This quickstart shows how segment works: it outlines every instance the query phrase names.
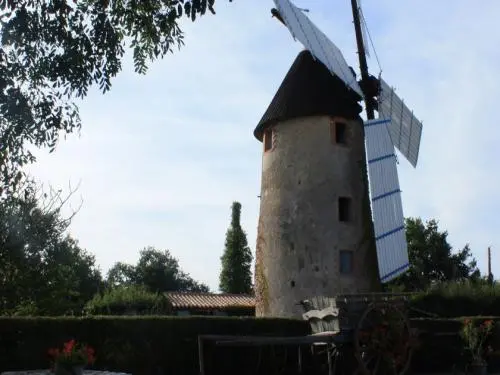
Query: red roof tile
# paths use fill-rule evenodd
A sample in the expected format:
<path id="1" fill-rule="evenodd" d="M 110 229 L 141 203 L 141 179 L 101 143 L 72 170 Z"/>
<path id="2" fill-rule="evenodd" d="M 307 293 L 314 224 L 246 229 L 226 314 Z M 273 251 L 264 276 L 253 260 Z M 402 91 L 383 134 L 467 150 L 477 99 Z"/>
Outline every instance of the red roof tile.
<path id="1" fill-rule="evenodd" d="M 166 295 L 173 308 L 206 308 L 210 309 L 239 308 L 255 308 L 255 298 L 250 295 L 226 294 L 198 293 L 194 292 L 166 292 Z"/>

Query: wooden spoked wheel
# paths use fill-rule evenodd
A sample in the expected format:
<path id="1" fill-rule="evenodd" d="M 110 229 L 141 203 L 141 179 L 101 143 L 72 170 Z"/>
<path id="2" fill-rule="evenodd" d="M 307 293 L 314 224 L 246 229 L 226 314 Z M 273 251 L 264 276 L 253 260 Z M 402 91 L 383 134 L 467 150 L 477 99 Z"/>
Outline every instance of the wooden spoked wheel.
<path id="1" fill-rule="evenodd" d="M 378 302 L 370 304 L 361 316 L 354 334 L 354 345 L 355 355 L 358 362 L 360 372 L 365 375 L 402 375 L 408 370 L 411 360 L 413 348 L 413 341 L 409 321 L 406 316 L 398 305 L 392 302 Z"/>

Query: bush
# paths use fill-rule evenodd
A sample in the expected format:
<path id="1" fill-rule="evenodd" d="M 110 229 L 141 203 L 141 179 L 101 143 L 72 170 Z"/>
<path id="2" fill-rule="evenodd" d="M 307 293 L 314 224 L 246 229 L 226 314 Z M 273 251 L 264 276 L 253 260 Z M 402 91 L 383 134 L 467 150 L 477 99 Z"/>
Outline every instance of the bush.
<path id="1" fill-rule="evenodd" d="M 462 317 L 450 319 L 411 319 L 412 326 L 418 330 L 419 334 L 419 345 L 415 352 L 412 364 L 412 368 L 415 372 L 426 373 L 440 372 L 463 371 L 470 358 L 468 353 L 464 350 L 464 344 L 459 334 L 463 324 L 463 320 L 468 317 Z M 500 358 L 498 350 L 500 350 L 500 317 L 483 317 L 475 316 L 468 319 L 483 321 L 487 319 L 491 319 L 495 321 L 495 325 L 491 344 L 497 352 L 490 358 L 489 371 L 491 373 L 500 371 Z"/>
<path id="2" fill-rule="evenodd" d="M 38 317 L 29 318 L 21 317 L 0 317 L 0 371 L 45 368 L 49 367 L 48 348 L 60 346 L 66 340 L 74 338 L 95 348 L 97 359 L 94 367 L 101 370 L 122 371 L 138 375 L 184 374 L 199 374 L 197 337 L 201 334 L 244 335 L 271 335 L 284 336 L 309 334 L 307 322 L 294 320 L 215 317 L 130 316 L 120 317 L 62 317 L 58 318 Z M 259 352 L 254 348 L 219 348 L 215 353 L 213 348 L 207 347 L 206 356 L 208 369 L 213 369 L 206 374 L 241 373 L 255 373 L 255 365 L 259 359 Z M 283 356 L 273 356 L 274 361 L 283 360 Z M 294 360 L 289 351 L 289 360 Z"/>
<path id="3" fill-rule="evenodd" d="M 500 316 L 500 285 L 496 284 L 492 286 L 485 283 L 468 281 L 461 282 L 449 282 L 440 284 L 426 291 L 415 296 L 410 305 L 413 308 L 434 314 L 442 318 L 449 317 L 472 316 Z"/>
<path id="4" fill-rule="evenodd" d="M 165 313 L 169 311 L 169 306 L 167 298 L 163 294 L 159 294 L 148 291 L 144 286 L 121 286 L 106 290 L 103 294 L 97 294 L 85 305 L 84 312 L 90 315 L 111 315 L 134 314 L 144 315 Z"/>

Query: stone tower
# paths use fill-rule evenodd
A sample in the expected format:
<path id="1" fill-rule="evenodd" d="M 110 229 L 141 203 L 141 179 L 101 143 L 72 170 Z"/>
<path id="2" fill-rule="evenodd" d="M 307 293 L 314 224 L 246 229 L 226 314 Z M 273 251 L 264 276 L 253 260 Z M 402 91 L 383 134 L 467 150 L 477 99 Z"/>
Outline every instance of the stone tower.
<path id="1" fill-rule="evenodd" d="M 375 291 L 380 287 L 369 200 L 365 158 L 363 122 L 359 116 L 361 108 L 357 102 L 362 99 L 355 93 L 347 89 L 343 82 L 331 74 L 323 64 L 314 60 L 308 51 L 303 51 L 297 57 L 264 115 L 254 131 L 255 137 L 263 143 L 262 175 L 255 273 L 256 303 L 256 316 L 300 317 L 303 311 L 297 302 L 315 296 L 328 296 Z"/>

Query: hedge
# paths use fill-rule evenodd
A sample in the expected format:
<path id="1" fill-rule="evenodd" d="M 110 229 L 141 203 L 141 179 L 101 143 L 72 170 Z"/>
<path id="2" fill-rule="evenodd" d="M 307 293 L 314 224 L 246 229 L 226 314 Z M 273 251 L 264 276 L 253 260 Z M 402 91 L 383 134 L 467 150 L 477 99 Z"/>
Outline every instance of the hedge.
<path id="1" fill-rule="evenodd" d="M 497 283 L 493 286 L 474 282 L 467 281 L 463 282 L 452 282 L 442 283 L 432 288 L 425 292 L 421 292 L 413 297 L 410 304 L 411 308 L 427 312 L 443 318 L 450 317 L 473 316 L 500 316 L 500 284 Z M 418 311 L 413 311 L 414 315 L 418 315 Z"/>
<path id="2" fill-rule="evenodd" d="M 88 343 L 96 349 L 97 355 L 95 369 L 127 372 L 136 375 L 199 374 L 197 339 L 199 334 L 290 336 L 309 334 L 309 324 L 299 320 L 220 317 L 191 317 L 139 316 L 109 317 L 100 317 L 74 318 L 70 317 L 54 318 L 0 318 L 0 371 L 47 368 L 50 362 L 46 354 L 48 348 L 61 345 L 65 341 L 72 338 Z M 415 353 L 411 368 L 418 372 L 450 372 L 455 368 L 459 371 L 467 361 L 459 335 L 462 319 L 412 319 L 412 326 L 419 331 L 419 346 Z M 260 351 L 256 348 L 241 347 L 237 348 L 215 348 L 209 345 L 206 349 L 207 375 L 244 374 L 276 374 L 286 368 L 286 374 L 293 374 L 297 367 L 297 351 L 275 347 Z M 302 350 L 304 366 L 312 366 L 307 373 L 312 375 L 319 364 L 309 357 L 306 350 Z M 500 370 L 499 357 L 493 357 L 490 364 L 490 372 Z M 494 336 L 500 339 L 500 318 L 491 318 L 499 322 Z M 493 346 L 500 350 L 500 341 Z"/>
<path id="3" fill-rule="evenodd" d="M 49 364 L 47 350 L 52 347 L 56 347 L 71 338 L 87 343 L 96 349 L 97 359 L 93 367 L 100 370 L 121 371 L 136 375 L 199 374 L 197 338 L 201 334 L 240 335 L 274 335 L 278 336 L 305 335 L 309 333 L 309 326 L 301 320 L 212 317 L 135 316 L 107 317 L 59 317 L 55 318 L 43 317 L 24 318 L 6 317 L 0 318 L 0 371 L 48 368 Z M 246 373 L 237 370 L 247 368 L 249 373 L 255 373 L 255 365 L 259 360 L 259 353 L 257 349 L 249 350 L 245 348 L 220 348 L 216 354 L 213 349 L 205 354 L 208 359 L 207 366 L 213 370 L 206 373 Z M 273 361 L 265 360 L 270 366 L 274 366 L 276 361 L 282 361 L 285 353 L 281 355 L 273 355 Z"/>

